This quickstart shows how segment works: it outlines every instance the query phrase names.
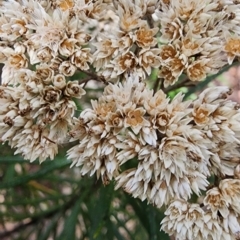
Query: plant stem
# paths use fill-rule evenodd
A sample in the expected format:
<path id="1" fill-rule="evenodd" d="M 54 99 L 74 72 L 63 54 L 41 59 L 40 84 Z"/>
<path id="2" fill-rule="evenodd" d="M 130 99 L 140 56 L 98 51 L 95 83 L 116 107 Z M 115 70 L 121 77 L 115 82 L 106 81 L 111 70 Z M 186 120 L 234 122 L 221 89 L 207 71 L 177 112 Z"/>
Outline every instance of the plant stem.
<path id="1" fill-rule="evenodd" d="M 99 76 L 95 73 L 89 71 L 81 70 L 82 72 L 89 76 L 88 78 L 84 79 L 83 80 L 79 82 L 81 84 L 87 82 L 91 80 L 94 80 L 104 83 L 106 86 L 108 83 L 104 77 L 103 76 Z"/>

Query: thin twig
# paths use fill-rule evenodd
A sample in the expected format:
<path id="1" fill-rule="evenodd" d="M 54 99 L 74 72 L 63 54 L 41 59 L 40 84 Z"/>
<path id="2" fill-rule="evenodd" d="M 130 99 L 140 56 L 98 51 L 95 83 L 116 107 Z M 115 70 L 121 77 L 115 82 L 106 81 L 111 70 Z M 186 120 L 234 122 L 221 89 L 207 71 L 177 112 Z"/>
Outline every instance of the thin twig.
<path id="1" fill-rule="evenodd" d="M 159 84 L 161 80 L 159 77 L 158 80 L 157 78 L 153 87 L 154 93 L 156 93 L 159 88 Z"/>
<path id="2" fill-rule="evenodd" d="M 92 77 L 88 77 L 83 79 L 82 79 L 78 81 L 79 83 L 79 85 L 89 83 L 87 82 L 93 79 Z"/>
<path id="3" fill-rule="evenodd" d="M 167 93 L 174 90 L 178 89 L 182 87 L 190 86 L 191 85 L 195 86 L 196 84 L 188 79 L 188 78 L 185 79 L 173 85 L 168 87 L 165 89 L 162 90 L 166 93 Z"/>
<path id="4" fill-rule="evenodd" d="M 163 88 L 164 83 L 164 79 L 162 78 L 160 78 L 160 84 L 159 89 L 163 89 L 164 87 Z"/>
<path id="5" fill-rule="evenodd" d="M 148 23 L 150 28 L 154 28 L 154 24 L 153 19 L 151 14 L 147 14 L 146 17 L 146 19 Z"/>
<path id="6" fill-rule="evenodd" d="M 85 79 L 84 81 L 94 80 L 99 81 L 105 84 L 106 86 L 108 83 L 104 77 L 102 76 L 98 76 L 98 75 L 94 73 L 89 71 L 81 70 L 82 72 L 91 77 L 92 78 L 87 79 L 89 80 Z M 83 83 L 82 81 L 81 83 Z"/>

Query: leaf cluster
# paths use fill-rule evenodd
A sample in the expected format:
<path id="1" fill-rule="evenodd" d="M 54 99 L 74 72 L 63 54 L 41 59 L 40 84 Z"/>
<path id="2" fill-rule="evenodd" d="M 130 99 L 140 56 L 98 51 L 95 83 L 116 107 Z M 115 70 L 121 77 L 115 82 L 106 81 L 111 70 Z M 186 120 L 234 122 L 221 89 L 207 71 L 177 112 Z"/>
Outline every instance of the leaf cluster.
<path id="1" fill-rule="evenodd" d="M 154 208 L 153 206 L 132 197 L 122 191 L 115 191 L 112 183 L 104 187 L 101 182 L 92 177 L 81 177 L 76 168 L 70 169 L 70 162 L 64 157 L 64 150 L 60 153 L 54 161 L 47 161 L 40 165 L 36 162 L 28 163 L 18 156 L 13 156 L 10 149 L 5 146 L 1 146 L 0 168 L 0 240 L 19 240 L 24 239 L 35 240 L 72 240 L 76 239 L 83 240 L 91 239 L 95 240 L 108 239 L 118 240 L 137 239 L 135 240 L 148 239 L 154 240 L 161 239 L 166 240 L 170 238 L 164 233 L 159 231 L 163 213 Z"/>

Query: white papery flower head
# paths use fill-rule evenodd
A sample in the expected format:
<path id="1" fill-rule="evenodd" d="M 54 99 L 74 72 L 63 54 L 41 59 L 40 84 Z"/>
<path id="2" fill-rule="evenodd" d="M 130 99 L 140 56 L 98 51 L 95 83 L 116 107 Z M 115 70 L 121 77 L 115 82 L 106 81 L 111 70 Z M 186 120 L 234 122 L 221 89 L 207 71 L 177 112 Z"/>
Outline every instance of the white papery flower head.
<path id="1" fill-rule="evenodd" d="M 230 214 L 226 219 L 222 219 L 227 223 L 224 224 L 220 218 L 216 218 L 212 216 L 211 212 L 206 212 L 201 208 L 199 204 L 190 204 L 185 201 L 176 199 L 178 200 L 173 201 L 165 212 L 166 217 L 163 220 L 161 229 L 170 234 L 171 235 L 175 235 L 177 239 L 192 240 L 190 239 L 205 240 L 217 240 L 215 239 L 223 240 L 225 239 L 234 240 L 239 226 L 236 221 L 236 216 Z"/>
<path id="2" fill-rule="evenodd" d="M 227 203 L 228 204 L 233 208 L 236 213 L 240 214 L 240 208 L 239 204 L 240 194 L 240 180 L 238 179 L 225 179 L 221 181 L 219 185 L 219 190 L 220 188 L 223 197 Z"/>
<path id="3" fill-rule="evenodd" d="M 206 196 L 204 199 L 204 205 L 210 208 L 213 214 L 213 218 L 217 218 L 218 214 L 220 213 L 223 218 L 225 218 L 229 215 L 229 211 L 228 206 L 229 208 L 229 204 L 227 201 L 221 193 L 219 188 L 215 187 L 216 188 L 213 188 L 208 191 L 207 192 Z"/>

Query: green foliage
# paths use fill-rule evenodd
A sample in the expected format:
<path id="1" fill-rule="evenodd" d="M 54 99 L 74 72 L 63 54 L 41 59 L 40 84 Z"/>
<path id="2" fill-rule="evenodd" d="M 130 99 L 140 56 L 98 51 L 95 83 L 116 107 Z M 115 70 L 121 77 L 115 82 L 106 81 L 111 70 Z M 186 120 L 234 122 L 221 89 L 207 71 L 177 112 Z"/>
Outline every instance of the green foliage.
<path id="1" fill-rule="evenodd" d="M 124 240 L 129 239 L 139 240 L 144 239 L 156 240 L 157 239 L 170 239 L 167 235 L 160 231 L 160 223 L 163 217 L 163 213 L 151 205 L 133 198 L 121 190 L 115 191 L 113 182 L 106 186 L 93 177 L 81 177 L 78 172 L 77 168 L 69 168 L 70 162 L 63 157 L 64 151 L 53 161 L 47 161 L 40 165 L 38 162 L 29 163 L 18 156 L 12 156 L 11 149 L 2 145 L 1 150 L 2 155 L 0 159 L 1 168 L 0 173 L 0 240 L 22 240 L 43 240 L 54 239 L 58 240 L 91 239 L 95 240 L 108 239 Z"/>

